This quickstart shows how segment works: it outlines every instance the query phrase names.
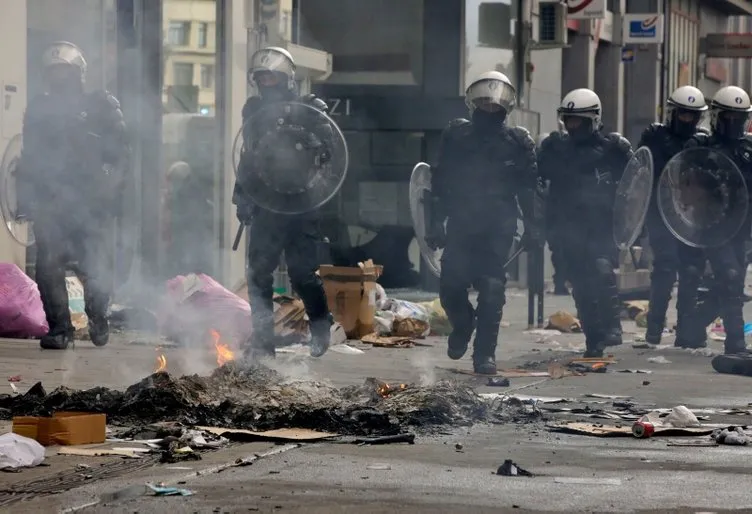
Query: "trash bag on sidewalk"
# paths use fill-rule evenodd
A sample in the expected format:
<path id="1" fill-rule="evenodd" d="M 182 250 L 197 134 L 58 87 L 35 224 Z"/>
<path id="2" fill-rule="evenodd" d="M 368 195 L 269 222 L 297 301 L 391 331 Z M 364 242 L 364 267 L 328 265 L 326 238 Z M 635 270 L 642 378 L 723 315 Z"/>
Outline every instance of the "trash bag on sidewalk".
<path id="1" fill-rule="evenodd" d="M 48 327 L 39 291 L 36 283 L 30 278 L 15 264 L 7 263 L 0 263 L 0 336 L 4 337 L 25 338 L 36 338 L 44 336 L 48 331 Z"/>
<path id="2" fill-rule="evenodd" d="M 439 336 L 449 335 L 452 330 L 451 324 L 449 322 L 447 314 L 441 305 L 440 299 L 437 298 L 430 302 L 423 302 L 418 304 L 426 310 L 429 316 L 429 323 L 432 335 Z"/>
<path id="3" fill-rule="evenodd" d="M 7 433 L 0 436 L 0 469 L 13 469 L 25 467 L 33 467 L 37 466 L 43 462 L 45 457 L 45 449 L 40 443 L 32 439 L 13 433 Z"/>
<path id="4" fill-rule="evenodd" d="M 167 293 L 161 307 L 159 316 L 160 332 L 168 338 L 184 343 L 192 342 L 196 337 L 205 338 L 213 329 L 221 334 L 222 340 L 233 342 L 235 347 L 239 347 L 250 335 L 252 328 L 250 307 L 248 303 L 207 275 L 203 274 L 190 274 L 175 277 L 167 282 Z"/>

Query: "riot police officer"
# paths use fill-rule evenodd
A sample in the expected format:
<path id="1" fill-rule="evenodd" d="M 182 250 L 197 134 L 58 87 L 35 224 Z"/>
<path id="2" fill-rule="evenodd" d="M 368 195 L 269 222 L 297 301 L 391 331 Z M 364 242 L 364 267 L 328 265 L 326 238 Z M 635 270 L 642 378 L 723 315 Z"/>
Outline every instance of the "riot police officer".
<path id="1" fill-rule="evenodd" d="M 252 158 L 252 149 L 245 148 L 241 157 L 232 201 L 237 207 L 237 216 L 241 223 L 251 226 L 248 247 L 248 292 L 252 310 L 253 332 L 247 350 L 251 358 L 273 357 L 275 353 L 275 342 L 273 312 L 273 274 L 284 251 L 292 287 L 304 303 L 309 320 L 312 338 L 309 353 L 317 358 L 327 351 L 330 339 L 331 320 L 322 283 L 316 272 L 319 266 L 317 252 L 321 239 L 316 211 L 300 215 L 288 215 L 271 212 L 255 204 L 244 187 L 244 178 L 261 165 Z M 254 139 L 251 133 L 259 134 L 271 129 L 276 119 L 261 117 L 253 119 L 259 112 L 275 103 L 296 101 L 308 104 L 319 112 L 325 112 L 329 109 L 324 101 L 311 94 L 299 99 L 295 91 L 295 64 L 289 52 L 281 48 L 269 47 L 257 51 L 252 55 L 248 78 L 260 95 L 250 97 L 243 108 L 244 131 L 250 131 L 246 140 Z M 313 135 L 315 127 L 303 127 L 318 146 L 324 144 Z M 326 158 L 326 151 L 322 146 L 321 158 Z M 299 169 L 301 176 L 307 170 Z"/>
<path id="2" fill-rule="evenodd" d="M 750 217 L 749 212 L 745 221 L 734 237 L 724 245 L 705 249 L 704 258 L 698 255 L 696 259 L 696 267 L 704 271 L 705 257 L 710 264 L 713 274 L 713 284 L 726 334 L 724 346 L 726 355 L 743 354 L 748 353 L 744 337 L 744 320 L 742 311 L 744 299 L 744 281 L 746 269 L 745 245 L 750 233 Z M 687 147 L 703 146 L 720 151 L 728 157 L 740 168 L 748 189 L 752 188 L 752 135 L 746 133 L 746 127 L 752 112 L 752 106 L 749 95 L 741 88 L 734 86 L 729 86 L 720 89 L 712 99 L 710 107 L 711 135 L 697 134 L 687 143 Z M 705 327 L 693 327 L 692 332 L 704 331 Z M 690 319 L 702 323 L 694 313 Z"/>
<path id="3" fill-rule="evenodd" d="M 106 91 L 84 92 L 87 63 L 80 49 L 70 42 L 55 42 L 43 53 L 43 70 L 46 92 L 34 98 L 28 103 L 23 126 L 23 148 L 17 185 L 21 212 L 33 220 L 37 251 L 36 278 L 49 326 L 49 333 L 40 339 L 42 349 L 65 349 L 73 340 L 74 328 L 71 322 L 65 276 L 67 267 L 72 264 L 84 287 L 85 306 L 91 340 L 97 347 L 108 343 L 109 331 L 107 316 L 111 294 L 112 236 L 114 216 L 120 215 L 122 188 L 128 172 L 129 148 L 123 116 L 118 101 Z"/>
<path id="4" fill-rule="evenodd" d="M 647 317 L 646 342 L 656 345 L 660 343 L 672 290 L 679 271 L 679 285 L 677 303 L 678 321 L 676 346 L 691 347 L 704 344 L 704 338 L 687 332 L 682 326 L 682 318 L 691 308 L 699 283 L 701 270 L 687 257 L 696 252 L 677 240 L 670 232 L 661 218 L 656 199 L 657 184 L 661 172 L 670 159 L 684 148 L 688 140 L 696 134 L 703 114 L 708 109 L 704 96 L 700 90 L 691 86 L 682 86 L 674 91 L 667 100 L 667 124 L 653 123 L 643 132 L 638 147 L 648 147 L 653 155 L 655 174 L 655 186 L 646 221 L 653 261 L 649 310 Z"/>
<path id="5" fill-rule="evenodd" d="M 597 94 L 588 89 L 577 89 L 565 95 L 558 112 L 567 132 L 553 132 L 542 142 L 538 157 L 538 164 L 541 175 L 549 184 L 549 205 L 556 206 L 557 228 L 564 235 L 562 249 L 568 264 L 573 291 L 586 339 L 586 356 L 602 356 L 604 347 L 620 345 L 622 341 L 620 314 L 621 309 L 614 270 L 618 256 L 613 237 L 613 206 L 618 182 L 633 153 L 629 142 L 618 133 L 603 134 L 601 122 L 601 102 Z"/>
<path id="6" fill-rule="evenodd" d="M 477 329 L 474 343 L 473 362 L 475 373 L 496 374 L 495 354 L 505 298 L 506 273 L 504 268 L 517 228 L 518 201 L 525 219 L 525 233 L 529 243 L 541 243 L 541 222 L 534 219 L 533 204 L 538 181 L 535 153 L 535 142 L 525 128 L 507 126 L 506 120 L 515 105 L 516 92 L 508 78 L 500 72 L 492 71 L 483 74 L 468 86 L 465 97 L 472 119 L 456 119 L 450 122 L 442 135 L 437 164 L 432 173 L 431 224 L 427 243 L 436 248 L 444 247 L 440 280 L 440 300 L 453 328 L 448 341 L 448 356 L 455 360 L 462 358 L 467 350 L 473 331 Z M 472 285 L 478 290 L 477 310 L 468 301 L 468 289 Z"/>

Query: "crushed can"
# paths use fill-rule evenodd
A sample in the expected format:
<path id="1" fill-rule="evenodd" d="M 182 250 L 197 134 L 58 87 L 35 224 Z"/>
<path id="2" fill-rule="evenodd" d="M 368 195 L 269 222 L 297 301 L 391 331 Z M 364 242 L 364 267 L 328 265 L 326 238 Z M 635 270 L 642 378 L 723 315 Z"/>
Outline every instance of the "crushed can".
<path id="1" fill-rule="evenodd" d="M 653 436 L 655 432 L 655 428 L 653 424 L 649 422 L 645 421 L 636 421 L 632 427 L 632 433 L 634 437 L 639 438 L 648 438 Z"/>

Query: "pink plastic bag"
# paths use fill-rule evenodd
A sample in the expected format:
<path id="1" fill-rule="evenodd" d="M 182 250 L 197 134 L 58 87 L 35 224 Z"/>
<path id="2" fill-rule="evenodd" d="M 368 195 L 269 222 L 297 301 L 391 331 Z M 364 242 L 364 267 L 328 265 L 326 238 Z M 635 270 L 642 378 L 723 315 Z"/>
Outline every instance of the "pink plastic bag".
<path id="1" fill-rule="evenodd" d="M 18 338 L 39 338 L 48 333 L 48 327 L 39 291 L 36 283 L 30 278 L 15 264 L 7 263 L 0 263 L 0 336 Z"/>
<path id="2" fill-rule="evenodd" d="M 230 344 L 236 348 L 240 348 L 250 335 L 252 327 L 250 304 L 225 288 L 208 275 L 200 274 L 191 274 L 186 276 L 177 276 L 167 282 L 167 294 L 161 310 L 160 321 L 160 329 L 163 335 L 180 342 L 188 343 L 202 339 L 211 344 L 211 329 L 219 332 L 223 343 Z"/>

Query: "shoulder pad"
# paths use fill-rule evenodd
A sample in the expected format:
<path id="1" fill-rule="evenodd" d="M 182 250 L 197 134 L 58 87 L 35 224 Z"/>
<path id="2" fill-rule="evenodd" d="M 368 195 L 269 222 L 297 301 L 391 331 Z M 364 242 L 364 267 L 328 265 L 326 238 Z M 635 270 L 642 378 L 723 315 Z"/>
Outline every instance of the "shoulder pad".
<path id="1" fill-rule="evenodd" d="M 248 118 L 260 109 L 262 104 L 262 99 L 257 96 L 250 96 L 247 100 L 242 110 L 242 117 L 244 120 Z"/>
<path id="2" fill-rule="evenodd" d="M 523 127 L 517 126 L 510 129 L 510 133 L 512 137 L 516 142 L 520 144 L 526 148 L 535 148 L 535 141 L 532 137 L 529 131 Z"/>
<path id="3" fill-rule="evenodd" d="M 114 110 L 120 109 L 121 107 L 120 103 L 114 95 L 105 90 L 93 91 L 95 92 L 90 93 L 90 98 L 99 105 L 106 105 L 110 108 Z"/>
<path id="4" fill-rule="evenodd" d="M 313 94 L 309 94 L 300 98 L 301 102 L 311 106 L 323 112 L 328 112 L 329 108 L 326 102 L 320 98 Z"/>
<path id="5" fill-rule="evenodd" d="M 541 140 L 539 144 L 541 148 L 550 148 L 554 145 L 561 143 L 565 140 L 565 134 L 559 131 L 553 131 Z"/>
<path id="6" fill-rule="evenodd" d="M 613 144 L 615 148 L 626 153 L 627 152 L 631 151 L 632 147 L 630 142 L 619 133 L 610 133 L 606 135 L 606 140 Z"/>

